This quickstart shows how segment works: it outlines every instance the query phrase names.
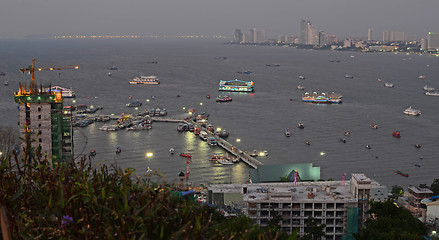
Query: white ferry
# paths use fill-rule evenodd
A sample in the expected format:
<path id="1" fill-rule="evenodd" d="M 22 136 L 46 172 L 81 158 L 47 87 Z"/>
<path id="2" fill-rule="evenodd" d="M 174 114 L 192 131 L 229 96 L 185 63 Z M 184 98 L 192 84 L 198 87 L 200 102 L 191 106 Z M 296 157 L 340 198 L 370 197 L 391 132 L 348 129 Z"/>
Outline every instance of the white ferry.
<path id="1" fill-rule="evenodd" d="M 435 92 L 425 92 L 425 95 L 430 96 L 439 96 L 439 93 Z"/>
<path id="2" fill-rule="evenodd" d="M 404 110 L 403 113 L 408 115 L 417 116 L 421 114 L 421 111 L 419 110 L 413 109 L 410 105 L 410 107 Z"/>
<path id="3" fill-rule="evenodd" d="M 158 77 L 156 76 L 150 75 L 152 76 L 142 76 L 136 77 L 132 80 L 128 82 L 131 84 L 141 84 L 156 85 L 160 83 L 158 80 Z"/>
<path id="4" fill-rule="evenodd" d="M 52 86 L 54 87 L 44 89 L 45 92 L 51 91 L 52 92 L 61 92 L 63 98 L 75 98 L 75 92 L 71 89 L 64 88 L 59 86 Z"/>

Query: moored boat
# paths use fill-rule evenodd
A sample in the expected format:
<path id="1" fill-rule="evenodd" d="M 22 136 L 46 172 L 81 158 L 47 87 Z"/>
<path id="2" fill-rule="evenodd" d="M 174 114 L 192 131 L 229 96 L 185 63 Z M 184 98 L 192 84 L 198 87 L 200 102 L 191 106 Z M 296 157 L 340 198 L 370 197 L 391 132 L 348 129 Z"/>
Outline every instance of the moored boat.
<path id="1" fill-rule="evenodd" d="M 48 92 L 48 91 L 55 92 L 61 92 L 63 98 L 75 98 L 75 92 L 71 89 L 64 88 L 59 86 L 54 86 L 50 88 L 43 89 L 43 91 Z"/>
<path id="2" fill-rule="evenodd" d="M 353 75 L 347 74 L 346 73 L 345 78 L 354 78 Z"/>
<path id="3" fill-rule="evenodd" d="M 396 173 L 405 177 L 406 177 L 410 176 L 408 174 L 403 172 L 399 170 L 397 170 Z"/>
<path id="4" fill-rule="evenodd" d="M 430 92 L 434 92 L 435 88 L 427 86 L 426 84 L 423 88 L 424 91 Z"/>
<path id="5" fill-rule="evenodd" d="M 253 81 L 244 81 L 236 79 L 234 80 L 228 81 L 220 80 L 219 85 L 219 91 L 241 92 L 254 92 L 254 88 L 253 85 L 254 85 Z"/>
<path id="6" fill-rule="evenodd" d="M 286 137 L 290 137 L 291 135 L 291 134 L 288 128 L 284 131 L 286 132 L 284 133 Z"/>
<path id="7" fill-rule="evenodd" d="M 384 86 L 389 88 L 393 88 L 395 86 L 391 83 L 387 82 L 384 84 Z"/>
<path id="8" fill-rule="evenodd" d="M 392 134 L 393 137 L 400 138 L 401 136 L 400 132 L 398 131 L 394 131 Z"/>
<path id="9" fill-rule="evenodd" d="M 230 161 L 225 158 L 223 159 L 219 159 L 218 158 L 217 163 L 224 165 L 233 165 L 234 163 Z"/>
<path id="10" fill-rule="evenodd" d="M 174 148 L 170 148 L 169 151 L 170 154 L 174 154 L 175 153 L 175 149 Z"/>
<path id="11" fill-rule="evenodd" d="M 217 142 L 215 138 L 213 137 L 211 137 L 207 139 L 207 143 L 211 146 L 213 146 L 217 145 Z"/>
<path id="12" fill-rule="evenodd" d="M 116 149 L 116 154 L 117 154 L 121 153 L 122 150 L 121 149 L 118 145 Z"/>
<path id="13" fill-rule="evenodd" d="M 301 80 L 305 79 L 305 77 L 301 75 L 300 76 L 299 74 L 298 79 L 303 79 Z"/>
<path id="14" fill-rule="evenodd" d="M 127 103 L 126 106 L 129 107 L 138 107 L 142 105 L 142 102 L 136 101 L 135 102 Z"/>
<path id="15" fill-rule="evenodd" d="M 224 96 L 219 95 L 221 96 L 219 96 L 216 98 L 216 102 L 228 102 L 232 101 L 232 98 L 226 95 Z"/>
<path id="16" fill-rule="evenodd" d="M 298 122 L 298 128 L 300 129 L 304 129 L 304 124 L 302 122 Z"/>
<path id="17" fill-rule="evenodd" d="M 425 92 L 425 95 L 428 96 L 439 96 L 439 93 L 435 92 Z"/>
<path id="18" fill-rule="evenodd" d="M 95 156 L 96 155 L 96 151 L 95 150 L 91 150 L 89 154 L 89 156 Z"/>
<path id="19" fill-rule="evenodd" d="M 214 161 L 216 161 L 220 159 L 225 159 L 226 157 L 227 156 L 223 153 L 214 153 L 214 154 L 210 156 L 209 160 Z"/>
<path id="20" fill-rule="evenodd" d="M 189 158 L 193 157 L 188 153 L 180 153 L 180 156 L 188 158 Z"/>

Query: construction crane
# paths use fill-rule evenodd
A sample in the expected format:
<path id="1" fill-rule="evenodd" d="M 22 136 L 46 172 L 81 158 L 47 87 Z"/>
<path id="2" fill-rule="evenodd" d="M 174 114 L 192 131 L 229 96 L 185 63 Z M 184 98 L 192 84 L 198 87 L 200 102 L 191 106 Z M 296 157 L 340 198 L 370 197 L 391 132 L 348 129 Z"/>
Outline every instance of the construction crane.
<path id="1" fill-rule="evenodd" d="M 31 83 L 29 91 L 32 93 L 35 91 L 36 91 L 35 78 L 35 71 L 39 71 L 48 70 L 53 71 L 53 70 L 72 69 L 79 69 L 80 67 L 80 65 L 68 65 L 56 67 L 55 66 L 51 67 L 35 67 L 35 59 L 32 59 L 32 65 L 27 68 L 21 68 L 20 70 L 23 74 L 28 71 L 31 76 Z"/>

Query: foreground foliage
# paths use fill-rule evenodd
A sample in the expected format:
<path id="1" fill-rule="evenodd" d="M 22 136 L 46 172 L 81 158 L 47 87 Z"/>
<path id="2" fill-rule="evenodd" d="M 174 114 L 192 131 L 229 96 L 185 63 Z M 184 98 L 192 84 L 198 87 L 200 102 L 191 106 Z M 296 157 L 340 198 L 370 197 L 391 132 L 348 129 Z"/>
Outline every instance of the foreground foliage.
<path id="1" fill-rule="evenodd" d="M 369 212 L 371 214 L 371 218 L 367 220 L 366 227 L 361 230 L 359 234 L 355 234 L 355 239 L 358 240 L 380 239 L 387 240 L 401 239 L 408 240 L 414 239 L 412 240 L 424 239 L 428 231 L 427 227 L 420 221 L 412 216 L 409 210 L 402 207 L 399 207 L 390 200 L 383 202 L 372 202 Z"/>
<path id="2" fill-rule="evenodd" d="M 252 224 L 250 220 L 244 216 L 232 219 L 226 219 L 212 208 L 181 197 L 173 192 L 171 186 L 154 183 L 148 177 L 140 178 L 135 177 L 132 169 L 123 170 L 113 165 L 109 167 L 105 166 L 93 167 L 90 161 L 83 158 L 79 163 L 63 164 L 55 164 L 52 168 L 48 162 L 40 159 L 33 159 L 31 163 L 20 162 L 15 155 L 14 162 L 9 158 L 1 157 L 0 174 L 0 195 L 0 205 L 5 209 L 10 231 L 14 239 L 173 239 L 285 239 L 289 237 L 273 229 L 264 229 Z"/>

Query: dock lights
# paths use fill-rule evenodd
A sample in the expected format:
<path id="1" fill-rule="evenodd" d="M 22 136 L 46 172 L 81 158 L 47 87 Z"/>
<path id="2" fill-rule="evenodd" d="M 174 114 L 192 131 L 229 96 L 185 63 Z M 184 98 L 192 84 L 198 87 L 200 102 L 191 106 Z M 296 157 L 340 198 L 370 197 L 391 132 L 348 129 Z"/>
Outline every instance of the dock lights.
<path id="1" fill-rule="evenodd" d="M 200 105 L 201 106 L 204 104 L 201 102 Z"/>
<path id="2" fill-rule="evenodd" d="M 93 104 L 91 107 L 90 105 L 90 108 L 94 108 Z"/>
<path id="3" fill-rule="evenodd" d="M 72 100 L 73 103 L 76 103 L 76 100 Z"/>
<path id="4" fill-rule="evenodd" d="M 237 140 L 236 138 L 236 142 L 240 142 L 242 140 L 238 138 Z"/>
<path id="5" fill-rule="evenodd" d="M 184 110 L 187 108 L 183 107 L 181 108 Z"/>
<path id="6" fill-rule="evenodd" d="M 151 100 L 147 99 L 146 98 L 146 102 L 149 102 Z"/>
<path id="7" fill-rule="evenodd" d="M 264 152 L 260 152 L 259 155 L 260 156 L 265 156 L 265 153 Z"/>
<path id="8" fill-rule="evenodd" d="M 135 107 L 135 110 L 138 110 L 138 107 Z"/>
<path id="9" fill-rule="evenodd" d="M 153 155 L 153 153 L 152 152 L 148 152 L 147 154 L 146 152 L 146 157 L 152 157 Z"/>
<path id="10" fill-rule="evenodd" d="M 221 131 L 221 128 L 217 128 L 216 131 Z"/>

